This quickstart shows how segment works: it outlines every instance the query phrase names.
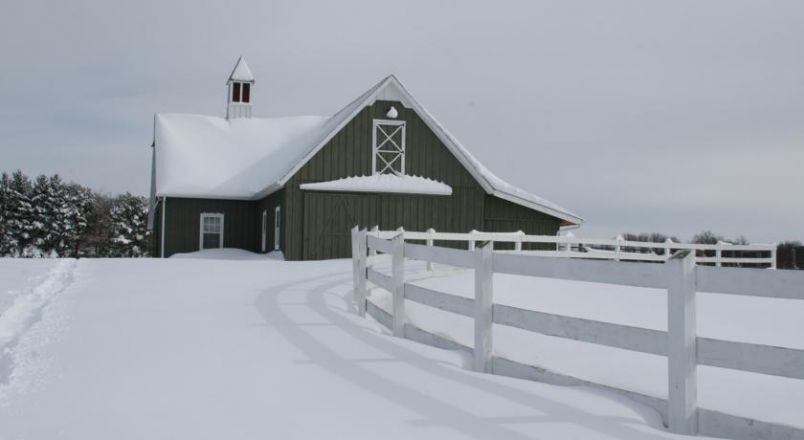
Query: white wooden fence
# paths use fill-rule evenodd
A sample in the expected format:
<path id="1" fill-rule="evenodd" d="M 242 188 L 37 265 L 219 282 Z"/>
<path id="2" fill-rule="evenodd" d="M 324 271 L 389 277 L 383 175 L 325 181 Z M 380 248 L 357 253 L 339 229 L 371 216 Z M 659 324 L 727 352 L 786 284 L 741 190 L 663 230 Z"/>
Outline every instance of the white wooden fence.
<path id="1" fill-rule="evenodd" d="M 565 258 L 556 253 L 495 252 L 491 241 L 481 242 L 485 238 L 501 242 L 499 234 L 472 234 L 474 244 L 467 250 L 433 246 L 433 240 L 448 240 L 447 234 L 432 234 L 395 231 L 368 231 L 355 228 L 352 232 L 354 275 L 354 301 L 361 316 L 365 315 L 367 304 L 367 281 L 392 293 L 391 328 L 395 336 L 405 337 L 405 299 L 474 319 L 475 334 L 473 351 L 474 369 L 484 372 L 494 372 L 492 323 L 553 336 L 668 357 L 668 397 L 665 415 L 668 426 L 672 432 L 691 434 L 699 432 L 699 417 L 710 417 L 705 434 L 710 435 L 736 435 L 743 423 L 749 431 L 754 421 L 707 411 L 698 411 L 696 403 L 696 365 L 705 365 L 794 378 L 804 380 L 804 350 L 698 337 L 696 333 L 696 291 L 728 294 L 804 300 L 804 272 L 704 266 L 696 265 L 693 253 L 698 247 L 684 248 L 678 243 L 667 249 L 675 252 L 664 264 Z M 493 303 L 493 277 L 495 273 L 562 279 L 664 289 L 668 292 L 668 332 L 546 313 Z M 465 298 L 405 283 L 404 259 L 420 260 L 475 270 L 474 299 Z M 376 271 L 366 263 L 377 252 L 391 255 L 391 276 Z M 779 438 L 802 438 L 804 432 L 772 423 L 758 422 L 771 427 L 770 432 L 780 432 Z M 468 234 L 449 234 L 456 239 L 465 240 Z M 426 240 L 426 245 L 409 243 L 408 240 Z M 725 420 L 737 420 L 741 423 L 723 426 Z M 521 242 L 543 242 L 517 236 Z M 562 243 L 562 237 L 549 237 L 555 243 Z"/>
<path id="2" fill-rule="evenodd" d="M 669 239 L 660 243 L 628 241 L 619 237 L 615 239 L 600 239 L 563 236 L 527 235 L 523 232 L 504 233 L 494 232 L 444 233 L 430 229 L 424 232 L 398 230 L 394 231 L 380 231 L 375 227 L 369 232 L 376 237 L 388 239 L 403 231 L 405 240 L 421 240 L 432 246 L 435 241 L 450 242 L 466 242 L 467 249 L 473 250 L 476 242 L 513 243 L 515 251 L 522 251 L 524 243 L 547 245 L 555 249 L 528 251 L 529 255 L 623 261 L 644 261 L 665 262 L 676 252 L 682 250 L 690 250 L 697 264 L 711 264 L 717 266 L 746 264 L 776 268 L 776 244 L 761 244 L 737 245 L 721 241 L 717 244 L 700 244 L 676 243 Z"/>

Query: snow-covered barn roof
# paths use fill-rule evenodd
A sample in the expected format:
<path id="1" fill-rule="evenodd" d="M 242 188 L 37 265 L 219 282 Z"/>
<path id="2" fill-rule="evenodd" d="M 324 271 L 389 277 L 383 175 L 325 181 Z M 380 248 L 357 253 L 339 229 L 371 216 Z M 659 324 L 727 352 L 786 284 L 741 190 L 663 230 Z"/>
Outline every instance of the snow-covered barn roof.
<path id="1" fill-rule="evenodd" d="M 244 57 L 242 55 L 238 60 L 227 82 L 228 83 L 233 81 L 250 82 L 254 82 L 255 78 L 248 65 Z"/>
<path id="2" fill-rule="evenodd" d="M 394 75 L 387 77 L 330 117 L 311 116 L 272 118 L 245 118 L 228 120 L 220 117 L 185 114 L 156 114 L 154 133 L 156 186 L 155 196 L 243 199 L 252 200 L 261 198 L 279 189 L 364 107 L 378 100 L 395 100 L 414 110 L 472 175 L 487 193 L 520 205 L 554 216 L 574 225 L 580 224 L 583 220 L 569 210 L 506 182 L 491 172 L 472 155 L 422 106 L 410 94 Z"/>
<path id="3" fill-rule="evenodd" d="M 328 117 L 308 116 L 277 118 L 241 118 L 228 120 L 220 117 L 185 114 L 157 114 L 155 122 L 156 194 L 162 196 L 201 197 L 235 199 L 251 199 L 284 176 L 290 166 L 301 160 L 312 144 L 318 142 Z"/>

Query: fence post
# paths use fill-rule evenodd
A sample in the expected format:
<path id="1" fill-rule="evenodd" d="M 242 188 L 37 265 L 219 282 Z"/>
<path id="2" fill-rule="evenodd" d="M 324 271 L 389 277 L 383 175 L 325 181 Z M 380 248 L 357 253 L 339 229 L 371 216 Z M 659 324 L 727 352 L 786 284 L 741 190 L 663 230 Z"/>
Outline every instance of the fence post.
<path id="1" fill-rule="evenodd" d="M 474 346 L 473 353 L 475 370 L 481 372 L 492 373 L 492 352 L 493 336 L 492 332 L 493 314 L 493 246 L 491 241 L 480 244 L 479 248 L 474 251 L 475 277 L 474 318 Z"/>
<path id="2" fill-rule="evenodd" d="M 358 240 L 358 281 L 356 293 L 357 294 L 356 298 L 358 314 L 361 317 L 365 317 L 366 311 L 366 303 L 367 291 L 366 287 L 367 277 L 367 229 L 364 228 L 358 232 L 357 236 Z"/>
<path id="3" fill-rule="evenodd" d="M 476 247 L 476 244 L 474 240 L 472 239 L 471 238 L 468 242 L 468 250 L 470 251 L 474 251 Z M 473 229 L 468 233 L 471 234 L 475 234 L 477 231 Z"/>
<path id="4" fill-rule="evenodd" d="M 721 268 L 722 264 L 722 251 L 723 245 L 724 243 L 720 240 L 717 241 L 715 252 L 716 250 L 715 260 L 716 258 L 716 266 Z"/>
<path id="5" fill-rule="evenodd" d="M 624 239 L 622 235 L 618 235 L 616 238 L 615 253 L 615 261 L 620 261 L 621 255 L 621 242 L 625 240 Z"/>
<path id="6" fill-rule="evenodd" d="M 670 245 L 674 243 L 672 239 L 668 237 L 665 241 L 665 259 L 668 260 L 670 259 L 672 255 L 671 250 L 672 252 Z"/>
<path id="7" fill-rule="evenodd" d="M 353 302 L 359 309 L 359 280 L 360 276 L 359 267 L 359 237 L 358 239 L 359 230 L 358 226 L 354 226 L 351 231 L 352 258 L 353 266 Z"/>
<path id="8" fill-rule="evenodd" d="M 378 225 L 375 225 L 375 226 L 371 228 L 371 232 L 375 234 L 379 239 L 379 229 Z M 370 256 L 375 256 L 377 253 L 376 249 L 372 249 L 369 253 Z"/>
<path id="9" fill-rule="evenodd" d="M 678 251 L 667 263 L 668 283 L 668 370 L 669 374 L 668 399 L 668 426 L 671 432 L 682 434 L 696 434 L 698 426 L 697 405 L 697 353 L 696 316 L 696 272 L 694 254 L 689 250 Z"/>
<path id="10" fill-rule="evenodd" d="M 392 303 L 392 316 L 393 320 L 392 329 L 393 335 L 399 337 L 404 337 L 405 312 L 404 289 L 404 237 L 403 233 L 398 233 L 392 240 Z"/>
<path id="11" fill-rule="evenodd" d="M 526 234 L 521 230 L 520 229 L 517 233 L 518 237 L 517 236 L 517 240 L 515 243 L 515 251 L 522 251 L 522 246 L 523 238 Z"/>
<path id="12" fill-rule="evenodd" d="M 431 271 L 433 270 L 432 261 L 428 258 L 426 265 L 426 269 L 427 271 Z M 426 245 L 429 247 L 433 247 L 434 246 L 434 242 L 433 238 L 428 238 L 426 241 Z M 426 231 L 429 236 L 435 235 L 435 231 L 436 232 L 433 228 L 430 228 Z"/>
<path id="13" fill-rule="evenodd" d="M 778 244 L 774 244 L 774 246 L 770 252 L 770 259 L 771 257 L 770 268 L 773 269 L 777 269 L 777 254 Z M 796 257 L 796 248 L 791 246 L 792 260 L 792 268 L 795 269 L 797 268 Z"/>
<path id="14" fill-rule="evenodd" d="M 566 234 L 565 239 L 566 237 L 566 245 L 565 252 L 570 253 L 572 249 L 572 244 L 571 239 L 574 238 L 574 234 L 571 231 Z"/>

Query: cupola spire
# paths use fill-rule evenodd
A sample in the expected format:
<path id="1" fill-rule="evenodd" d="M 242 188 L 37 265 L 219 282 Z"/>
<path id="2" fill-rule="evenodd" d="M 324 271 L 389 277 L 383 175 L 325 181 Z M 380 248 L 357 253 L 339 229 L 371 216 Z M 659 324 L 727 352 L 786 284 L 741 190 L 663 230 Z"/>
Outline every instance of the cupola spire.
<path id="1" fill-rule="evenodd" d="M 252 91 L 255 80 L 253 75 L 244 57 L 242 55 L 238 60 L 234 68 L 227 81 L 228 96 L 227 101 L 227 119 L 246 118 L 250 118 L 252 114 L 251 103 L 251 99 Z"/>

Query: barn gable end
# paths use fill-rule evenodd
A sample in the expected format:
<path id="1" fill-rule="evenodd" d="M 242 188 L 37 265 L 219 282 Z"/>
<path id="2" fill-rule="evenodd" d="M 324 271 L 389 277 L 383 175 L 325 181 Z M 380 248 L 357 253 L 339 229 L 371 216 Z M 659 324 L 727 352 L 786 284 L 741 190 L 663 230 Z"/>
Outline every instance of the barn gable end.
<path id="1" fill-rule="evenodd" d="M 317 259 L 347 256 L 349 247 L 349 231 L 352 226 L 371 227 L 377 225 L 384 229 L 395 229 L 400 226 L 408 230 L 424 230 L 431 228 L 442 231 L 468 231 L 473 229 L 516 230 L 521 229 L 528 233 L 555 234 L 559 227 L 560 219 L 488 195 L 478 181 L 445 145 L 415 111 L 400 101 L 378 100 L 359 111 L 284 184 L 286 227 L 284 231 L 285 254 L 288 259 Z M 301 184 L 335 180 L 347 177 L 372 174 L 372 132 L 374 119 L 387 119 L 387 113 L 392 106 L 397 112 L 397 120 L 406 122 L 405 174 L 421 176 L 442 182 L 453 188 L 450 196 L 408 194 L 325 192 L 302 190 Z M 500 200 L 494 204 L 489 199 Z M 517 229 L 505 229 L 514 225 Z"/>

